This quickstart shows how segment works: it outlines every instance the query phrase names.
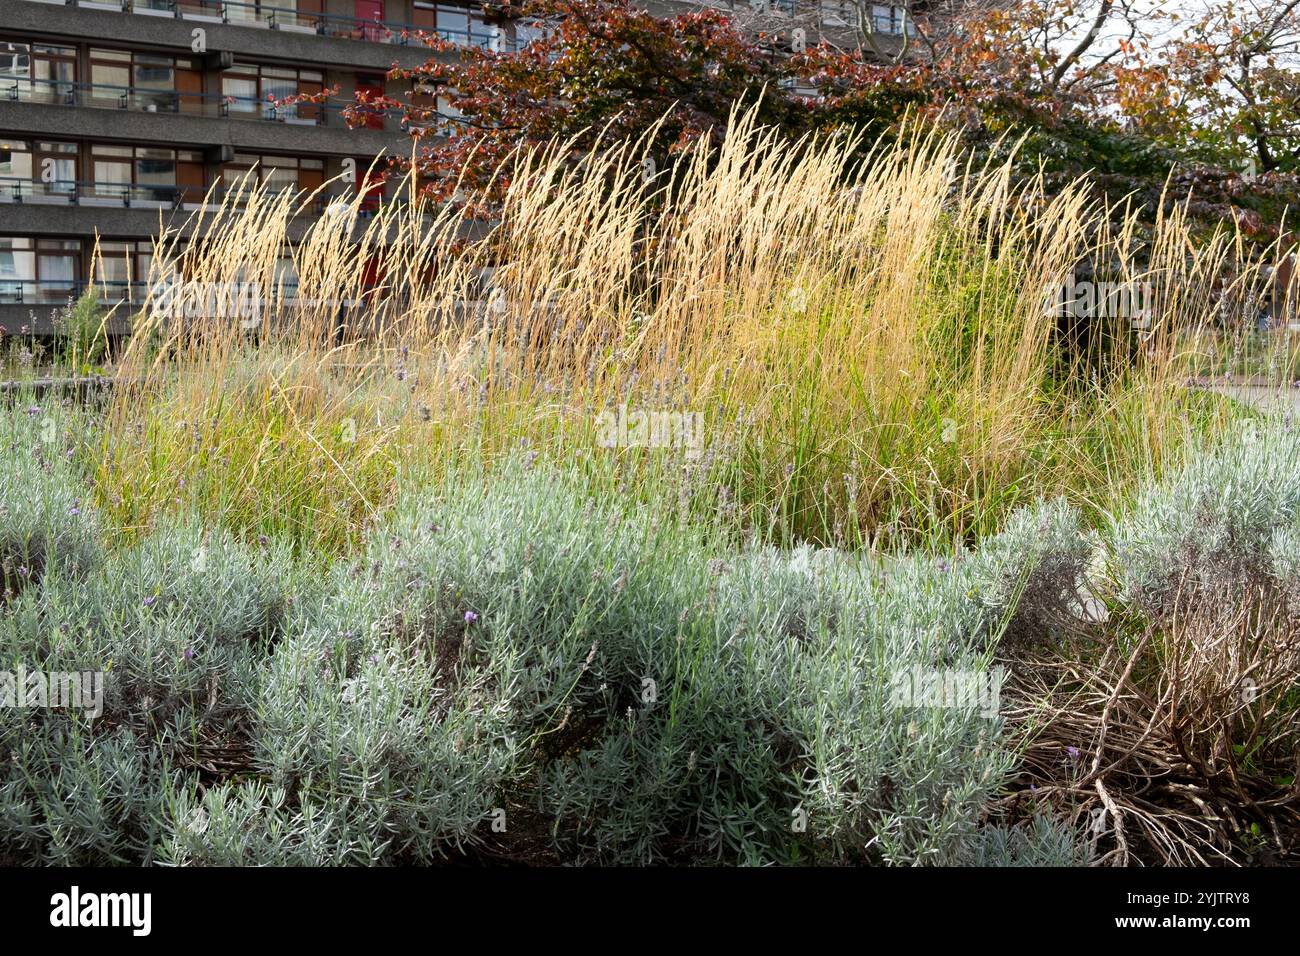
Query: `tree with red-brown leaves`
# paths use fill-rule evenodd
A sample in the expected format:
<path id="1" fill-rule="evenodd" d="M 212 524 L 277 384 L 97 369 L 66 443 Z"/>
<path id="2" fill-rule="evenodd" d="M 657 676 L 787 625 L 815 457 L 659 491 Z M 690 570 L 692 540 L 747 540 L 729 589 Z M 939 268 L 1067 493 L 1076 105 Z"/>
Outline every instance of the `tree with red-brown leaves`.
<path id="1" fill-rule="evenodd" d="M 747 35 L 719 11 L 690 12 L 671 18 L 657 18 L 622 0 L 527 0 L 498 9 L 535 34 L 510 52 L 458 47 L 435 37 L 422 37 L 434 50 L 460 53 L 452 62 L 434 58 L 420 68 L 394 71 L 390 76 L 412 80 L 415 90 L 405 102 L 392 98 L 370 98 L 349 108 L 355 123 L 379 111 L 399 111 L 418 144 L 413 158 L 430 193 L 437 198 L 477 192 L 492 195 L 509 183 L 509 157 L 521 146 L 567 140 L 577 155 L 599 142 L 644 138 L 645 153 L 661 165 L 702 137 L 723 136 L 734 107 L 743 102 L 758 110 L 758 122 L 794 131 L 809 128 L 810 106 L 786 87 L 797 75 L 794 58 L 774 53 L 766 37 Z"/>
<path id="2" fill-rule="evenodd" d="M 567 141 L 576 159 L 602 141 L 640 140 L 646 157 L 660 170 L 701 139 L 720 143 L 739 104 L 756 109 L 758 122 L 794 136 L 852 128 L 866 144 L 897 129 L 905 116 L 961 132 L 976 152 L 998 149 L 1027 131 L 1020 159 L 1027 174 L 1041 167 L 1053 183 L 1088 174 L 1103 192 L 1155 204 L 1169 181 L 1189 193 L 1218 176 L 1188 175 L 1193 159 L 1210 169 L 1228 150 L 1189 152 L 1191 112 L 1177 109 L 1159 110 L 1161 85 L 1178 66 L 1191 84 L 1208 69 L 1204 44 L 1165 56 L 1154 55 L 1152 28 L 1168 23 L 1151 9 L 1165 0 L 901 0 L 908 27 L 892 44 L 859 25 L 855 42 L 809 44 L 796 32 L 800 22 L 703 10 L 659 18 L 625 0 L 508 0 L 489 12 L 518 26 L 521 39 L 512 50 L 466 49 L 422 33 L 419 37 L 441 54 L 420 67 L 390 74 L 411 81 L 415 91 L 401 98 L 359 96 L 348 115 L 360 125 L 379 112 L 398 112 L 415 140 L 410 156 L 392 158 L 395 169 L 413 164 L 427 192 L 436 199 L 459 198 L 468 212 L 488 214 L 510 180 L 513 155 L 523 146 Z M 1251 215 L 1252 192 L 1229 187 L 1200 195 L 1205 217 Z"/>

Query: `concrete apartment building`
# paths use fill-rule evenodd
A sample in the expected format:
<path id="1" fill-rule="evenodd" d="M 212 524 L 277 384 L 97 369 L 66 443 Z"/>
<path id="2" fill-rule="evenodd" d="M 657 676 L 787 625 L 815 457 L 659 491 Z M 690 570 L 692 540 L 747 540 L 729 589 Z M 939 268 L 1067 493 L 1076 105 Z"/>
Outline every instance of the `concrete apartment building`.
<path id="1" fill-rule="evenodd" d="M 503 21 L 473 0 L 281 0 L 270 3 L 205 0 L 0 0 L 0 329 L 46 334 L 55 312 L 90 287 L 109 305 L 140 300 L 149 270 L 152 238 L 163 223 L 182 229 L 211 189 L 234 183 L 249 170 L 277 189 L 311 189 L 337 176 L 351 159 L 359 173 L 354 184 L 330 187 L 365 191 L 367 204 L 384 201 L 382 188 L 363 175 L 377 153 L 410 150 L 410 140 L 396 117 L 349 129 L 340 112 L 358 90 L 408 92 L 384 76 L 393 65 L 416 66 L 436 54 L 408 34 L 435 31 L 455 44 L 507 49 L 528 39 L 527 28 Z M 857 6 L 842 0 L 715 0 L 706 5 L 734 10 L 747 26 L 772 32 L 802 27 L 810 44 L 824 37 L 841 44 L 854 43 Z M 899 35 L 907 26 L 899 7 L 871 6 L 879 33 Z M 324 104 L 278 107 L 271 101 L 337 87 L 340 94 Z M 650 10 L 667 14 L 702 5 L 674 0 L 646 0 Z"/>

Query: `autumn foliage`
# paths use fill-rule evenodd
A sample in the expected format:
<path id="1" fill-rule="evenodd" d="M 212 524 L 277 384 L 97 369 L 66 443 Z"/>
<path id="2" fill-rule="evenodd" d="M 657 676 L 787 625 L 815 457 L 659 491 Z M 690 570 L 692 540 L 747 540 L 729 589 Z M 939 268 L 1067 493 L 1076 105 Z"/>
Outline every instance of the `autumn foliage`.
<path id="1" fill-rule="evenodd" d="M 756 109 L 758 121 L 792 137 L 854 129 L 865 147 L 909 122 L 959 130 L 978 159 L 1018 149 L 1020 170 L 1062 184 L 1085 174 L 1109 201 L 1133 201 L 1155 212 L 1161 202 L 1184 203 L 1206 223 L 1230 217 L 1261 240 L 1277 235 L 1284 211 L 1299 195 L 1300 141 L 1287 123 L 1300 120 L 1294 75 L 1286 66 L 1294 4 L 1259 0 L 1240 29 L 1226 3 L 1211 3 L 1196 20 L 1165 11 L 1159 3 L 1140 10 L 1134 0 L 932 0 L 905 3 L 914 35 L 882 55 L 878 37 L 823 37 L 819 43 L 795 34 L 799 20 L 754 22 L 739 14 L 704 9 L 669 17 L 654 16 L 625 0 L 522 0 L 486 7 L 489 15 L 518 26 L 518 41 L 508 49 L 466 48 L 420 33 L 435 55 L 418 69 L 392 71 L 391 78 L 411 81 L 412 92 L 400 97 L 361 96 L 348 113 L 359 124 L 380 112 L 400 114 L 416 142 L 410 155 L 389 160 L 397 171 L 413 164 L 432 198 L 462 200 L 470 213 L 490 209 L 509 182 L 520 147 L 567 141 L 576 160 L 602 142 L 636 141 L 651 167 L 661 171 L 701 138 L 719 144 L 739 103 Z"/>

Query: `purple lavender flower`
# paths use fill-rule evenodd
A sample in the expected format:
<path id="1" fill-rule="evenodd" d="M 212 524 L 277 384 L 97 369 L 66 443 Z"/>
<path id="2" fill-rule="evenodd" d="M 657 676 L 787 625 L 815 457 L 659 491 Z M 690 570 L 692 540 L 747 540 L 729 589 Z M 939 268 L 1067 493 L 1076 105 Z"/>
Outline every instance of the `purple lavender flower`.
<path id="1" fill-rule="evenodd" d="M 1072 746 L 1067 746 L 1067 755 L 1071 761 L 1077 761 L 1080 756 L 1080 752 L 1079 748 Z"/>
<path id="2" fill-rule="evenodd" d="M 184 656 L 187 661 L 193 659 L 194 655 L 194 651 L 192 647 L 187 647 L 184 652 Z"/>
<path id="3" fill-rule="evenodd" d="M 478 614 L 472 611 L 467 611 L 464 616 L 464 620 L 466 624 L 472 623 L 478 620 Z"/>
<path id="4" fill-rule="evenodd" d="M 153 595 L 143 598 L 143 606 L 148 607 L 152 606 L 156 601 L 157 597 Z"/>

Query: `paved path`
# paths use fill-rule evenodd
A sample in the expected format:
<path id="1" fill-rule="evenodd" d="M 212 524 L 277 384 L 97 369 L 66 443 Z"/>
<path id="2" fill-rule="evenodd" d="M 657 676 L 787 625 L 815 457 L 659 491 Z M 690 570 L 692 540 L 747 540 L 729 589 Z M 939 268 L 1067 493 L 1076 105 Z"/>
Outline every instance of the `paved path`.
<path id="1" fill-rule="evenodd" d="M 1215 391 L 1252 406 L 1264 412 L 1300 411 L 1300 388 L 1293 385 L 1268 385 L 1249 382 L 1223 382 L 1199 380 L 1193 383 L 1193 387 Z"/>

